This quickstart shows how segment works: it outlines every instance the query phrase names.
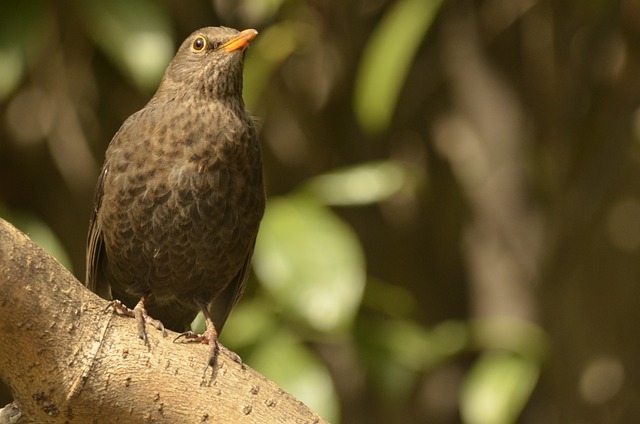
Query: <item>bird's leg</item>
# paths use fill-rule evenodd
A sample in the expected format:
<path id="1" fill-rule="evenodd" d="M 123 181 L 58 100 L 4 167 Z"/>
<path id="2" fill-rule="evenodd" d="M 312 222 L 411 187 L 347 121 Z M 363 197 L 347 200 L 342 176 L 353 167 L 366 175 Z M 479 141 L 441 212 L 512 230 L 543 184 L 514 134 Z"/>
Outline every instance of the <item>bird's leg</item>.
<path id="1" fill-rule="evenodd" d="M 145 324 L 150 324 L 163 333 L 163 337 L 168 336 L 162 322 L 149 316 L 145 307 L 145 302 L 151 292 L 146 292 L 141 298 L 134 308 L 130 309 L 119 300 L 113 300 L 107 305 L 106 309 L 111 308 L 122 314 L 136 319 L 139 337 L 143 340 L 145 345 L 149 345 L 148 339 L 145 327 Z"/>
<path id="2" fill-rule="evenodd" d="M 209 345 L 209 356 L 205 371 L 209 366 L 214 367 L 218 355 L 221 351 L 243 367 L 242 359 L 236 353 L 231 351 L 218 342 L 218 334 L 206 304 L 201 302 L 197 302 L 205 318 L 205 332 L 202 334 L 197 334 L 192 331 L 187 331 L 180 334 L 173 340 L 175 341 L 183 337 L 190 341 L 200 342 Z"/>

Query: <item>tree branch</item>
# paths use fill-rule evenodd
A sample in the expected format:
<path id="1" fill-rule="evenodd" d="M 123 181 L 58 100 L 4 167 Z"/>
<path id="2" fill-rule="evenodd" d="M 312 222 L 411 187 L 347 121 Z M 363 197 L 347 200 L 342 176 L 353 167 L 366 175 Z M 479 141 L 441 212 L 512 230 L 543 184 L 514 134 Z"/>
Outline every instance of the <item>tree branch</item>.
<path id="1" fill-rule="evenodd" d="M 202 375 L 207 356 L 207 347 L 200 344 L 173 343 L 174 333 L 163 339 L 159 331 L 149 330 L 150 347 L 146 347 L 137 336 L 134 320 L 104 310 L 107 302 L 89 291 L 58 263 L 25 235 L 0 218 L 0 375 L 0 379 L 9 385 L 23 416 L 40 423 L 78 423 L 169 422 L 173 423 L 204 422 L 266 422 L 325 423 L 322 419 L 297 400 L 249 367 L 244 368 L 221 353 L 214 369 L 210 368 Z"/>

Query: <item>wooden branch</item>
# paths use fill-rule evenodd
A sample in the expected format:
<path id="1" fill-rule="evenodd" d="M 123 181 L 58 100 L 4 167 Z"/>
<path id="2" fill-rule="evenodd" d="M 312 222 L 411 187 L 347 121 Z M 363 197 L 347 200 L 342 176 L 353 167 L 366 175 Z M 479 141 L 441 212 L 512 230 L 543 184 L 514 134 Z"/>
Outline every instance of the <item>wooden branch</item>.
<path id="1" fill-rule="evenodd" d="M 199 422 L 224 423 L 325 423 L 322 419 L 299 401 L 247 366 L 243 368 L 224 354 L 219 355 L 215 369 L 210 368 L 202 375 L 207 356 L 207 346 L 199 344 L 172 343 L 176 333 L 169 332 L 169 337 L 162 339 L 161 332 L 149 327 L 149 348 L 137 337 L 135 321 L 104 310 L 106 302 L 89 291 L 65 269 L 25 235 L 0 218 L 0 366 L 0 379 L 9 385 L 23 416 L 39 423 L 195 423 Z"/>

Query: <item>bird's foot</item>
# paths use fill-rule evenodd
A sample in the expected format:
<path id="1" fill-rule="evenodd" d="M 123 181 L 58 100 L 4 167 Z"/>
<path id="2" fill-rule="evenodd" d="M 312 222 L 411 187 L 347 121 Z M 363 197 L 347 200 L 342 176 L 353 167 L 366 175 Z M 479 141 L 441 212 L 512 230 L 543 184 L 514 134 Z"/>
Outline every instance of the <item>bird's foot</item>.
<path id="1" fill-rule="evenodd" d="M 117 312 L 125 316 L 136 318 L 138 332 L 138 336 L 143 340 L 145 345 L 149 346 L 145 325 L 149 324 L 156 328 L 157 330 L 162 331 L 163 337 L 167 337 L 167 333 L 162 322 L 149 316 L 144 305 L 147 296 L 143 296 L 133 309 L 130 309 L 119 300 L 113 300 L 106 306 L 105 310 L 112 308 Z"/>
<path id="2" fill-rule="evenodd" d="M 191 342 L 198 342 L 209 345 L 209 355 L 207 363 L 205 367 L 205 373 L 209 366 L 214 367 L 219 353 L 222 352 L 234 361 L 238 363 L 243 369 L 244 367 L 243 362 L 239 355 L 220 344 L 218 339 L 218 335 L 214 325 L 210 320 L 206 320 L 206 331 L 202 334 L 198 334 L 191 331 L 184 332 L 178 335 L 174 340 L 175 342 L 182 337 Z"/>

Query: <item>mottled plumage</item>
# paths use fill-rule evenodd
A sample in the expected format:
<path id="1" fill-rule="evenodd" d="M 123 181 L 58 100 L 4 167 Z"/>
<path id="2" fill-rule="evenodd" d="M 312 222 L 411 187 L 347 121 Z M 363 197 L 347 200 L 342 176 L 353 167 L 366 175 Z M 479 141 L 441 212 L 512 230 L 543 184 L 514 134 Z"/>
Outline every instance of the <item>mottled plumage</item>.
<path id="1" fill-rule="evenodd" d="M 184 331 L 203 305 L 212 304 L 209 310 L 217 331 L 221 330 L 233 306 L 242 294 L 247 279 L 256 236 L 265 205 L 260 146 L 255 128 L 245 109 L 242 99 L 242 68 L 245 48 L 257 33 L 253 29 L 240 32 L 233 29 L 209 27 L 196 31 L 184 41 L 167 69 L 156 93 L 144 108 L 127 119 L 109 144 L 96 189 L 94 210 L 89 229 L 87 253 L 87 286 L 104 297 L 121 300 L 132 309 L 142 297 L 149 316 L 161 321 L 170 329 Z M 215 329 L 209 335 L 218 346 Z"/>

